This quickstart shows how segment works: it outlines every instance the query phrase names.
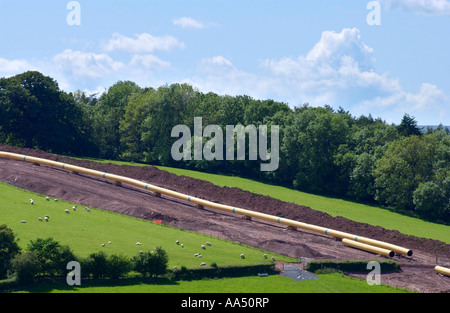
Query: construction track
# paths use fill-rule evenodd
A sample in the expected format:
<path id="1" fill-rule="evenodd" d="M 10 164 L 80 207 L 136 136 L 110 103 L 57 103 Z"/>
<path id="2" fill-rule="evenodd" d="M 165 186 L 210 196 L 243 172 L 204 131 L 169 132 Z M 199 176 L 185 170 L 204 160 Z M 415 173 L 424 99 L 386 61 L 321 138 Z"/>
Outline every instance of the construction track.
<path id="1" fill-rule="evenodd" d="M 0 159 L 0 181 L 38 193 L 88 206 L 112 211 L 144 219 L 161 219 L 165 224 L 230 240 L 299 259 L 328 259 L 337 260 L 360 259 L 387 259 L 369 253 L 344 246 L 341 242 L 330 237 L 302 230 L 288 230 L 280 224 L 258 220 L 247 220 L 234 214 L 207 208 L 201 210 L 189 203 L 164 196 L 160 198 L 152 196 L 149 192 L 127 185 L 117 186 L 108 180 L 73 174 L 69 171 L 12 160 Z M 205 199 L 310 223 L 316 225 L 325 225 L 331 228 L 397 244 L 407 245 L 415 251 L 413 257 L 395 256 L 394 260 L 402 264 L 403 272 L 382 275 L 382 283 L 424 292 L 450 292 L 450 278 L 435 274 L 436 258 L 440 262 L 450 261 L 449 246 L 440 242 L 401 235 L 397 232 L 354 222 L 341 218 L 333 218 L 326 214 L 314 211 L 308 208 L 282 202 L 268 197 L 256 195 L 234 188 L 221 188 L 208 183 L 185 177 L 178 177 L 151 167 L 140 168 L 74 160 L 52 156 L 40 151 L 18 149 L 10 147 L 0 146 L 0 150 L 46 158 L 65 163 L 94 168 L 101 171 L 129 177 Z"/>

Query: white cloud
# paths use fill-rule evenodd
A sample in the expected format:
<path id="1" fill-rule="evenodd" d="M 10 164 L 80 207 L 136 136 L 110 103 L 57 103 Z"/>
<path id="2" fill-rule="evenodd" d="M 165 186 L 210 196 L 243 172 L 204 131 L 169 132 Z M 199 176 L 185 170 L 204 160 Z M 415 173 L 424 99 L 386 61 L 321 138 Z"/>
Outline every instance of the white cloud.
<path id="1" fill-rule="evenodd" d="M 432 15 L 450 15 L 450 2 L 446 0 L 383 0 L 384 4 L 385 4 L 387 9 L 391 9 L 392 8 L 397 9 L 401 9 L 407 11 L 419 12 L 420 13 Z"/>
<path id="2" fill-rule="evenodd" d="M 135 35 L 135 38 L 130 38 L 118 33 L 114 33 L 112 37 L 104 47 L 105 52 L 121 51 L 133 54 L 144 54 L 151 53 L 155 51 L 170 51 L 177 48 L 181 49 L 185 49 L 185 44 L 178 41 L 175 37 L 167 35 L 159 37 L 157 36 L 153 36 L 147 33 L 139 34 Z"/>
<path id="3" fill-rule="evenodd" d="M 35 70 L 39 70 L 34 66 L 27 61 L 25 60 L 10 60 L 2 58 L 0 58 L 0 73 L 1 77 L 8 77 L 16 75 L 22 73 L 26 71 Z"/>
<path id="4" fill-rule="evenodd" d="M 64 72 L 68 72 L 76 76 L 85 76 L 95 78 L 101 78 L 116 72 L 124 68 L 124 63 L 113 60 L 113 59 L 105 53 L 99 54 L 87 52 L 75 51 L 67 49 L 53 57 L 53 62 L 60 71 Z"/>
<path id="5" fill-rule="evenodd" d="M 160 59 L 153 55 L 134 55 L 131 60 L 129 65 L 133 67 L 146 69 L 147 70 L 162 70 L 171 67 L 171 63 Z"/>
<path id="6" fill-rule="evenodd" d="M 206 27 L 203 23 L 199 22 L 194 19 L 190 17 L 183 17 L 179 18 L 173 19 L 173 24 L 179 26 L 183 27 L 182 28 L 201 29 L 205 28 Z"/>
<path id="7" fill-rule="evenodd" d="M 233 95 L 244 94 L 260 99 L 273 99 L 286 102 L 292 105 L 300 105 L 307 102 L 314 106 L 327 104 L 336 107 L 341 106 L 358 116 L 362 114 L 383 117 L 389 117 L 394 122 L 399 122 L 404 113 L 420 115 L 420 119 L 425 117 L 424 113 L 431 109 L 435 112 L 440 112 L 441 119 L 445 117 L 450 98 L 435 85 L 423 83 L 417 92 L 409 92 L 404 89 L 399 79 L 386 73 L 380 73 L 374 70 L 376 64 L 374 49 L 365 44 L 358 29 L 344 29 L 340 32 L 325 31 L 319 40 L 307 54 L 296 57 L 286 57 L 279 59 L 267 59 L 260 62 L 261 73 L 251 73 L 238 69 L 227 59 L 222 56 L 218 56 L 202 60 L 200 64 L 200 69 L 203 76 L 193 78 L 186 81 L 201 90 Z"/>

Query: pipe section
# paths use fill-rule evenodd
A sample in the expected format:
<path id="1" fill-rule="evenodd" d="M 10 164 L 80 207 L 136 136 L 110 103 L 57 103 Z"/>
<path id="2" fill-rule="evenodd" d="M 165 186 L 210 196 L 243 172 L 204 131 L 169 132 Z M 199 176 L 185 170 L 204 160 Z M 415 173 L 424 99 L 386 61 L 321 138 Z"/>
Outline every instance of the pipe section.
<path id="1" fill-rule="evenodd" d="M 394 257 L 395 253 L 394 251 L 386 249 L 373 246 L 355 241 L 354 241 L 347 239 L 342 239 L 342 243 L 347 246 L 362 250 L 363 250 L 387 257 Z"/>
<path id="2" fill-rule="evenodd" d="M 0 151 L 0 157 L 49 166 L 57 168 L 61 168 L 70 171 L 89 175 L 118 182 L 125 183 L 149 190 L 159 195 L 163 194 L 167 196 L 190 202 L 198 205 L 241 215 L 248 217 L 252 217 L 289 226 L 327 235 L 376 247 L 387 250 L 393 251 L 399 254 L 410 256 L 413 254 L 412 250 L 388 243 L 335 230 L 275 216 L 231 206 L 217 203 L 194 197 L 133 179 L 125 177 L 84 168 L 64 163 L 23 155 Z"/>
<path id="3" fill-rule="evenodd" d="M 436 272 L 447 276 L 450 276 L 450 268 L 440 267 L 442 266 L 436 266 L 435 269 Z"/>

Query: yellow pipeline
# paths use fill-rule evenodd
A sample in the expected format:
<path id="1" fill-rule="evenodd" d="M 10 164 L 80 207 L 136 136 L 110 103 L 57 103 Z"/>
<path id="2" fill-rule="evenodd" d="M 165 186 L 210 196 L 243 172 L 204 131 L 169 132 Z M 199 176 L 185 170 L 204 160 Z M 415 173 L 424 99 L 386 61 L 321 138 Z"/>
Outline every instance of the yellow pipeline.
<path id="1" fill-rule="evenodd" d="M 447 276 L 450 276 L 450 269 L 448 268 L 443 267 L 439 266 L 436 266 L 435 269 L 436 272 Z"/>
<path id="2" fill-rule="evenodd" d="M 202 206 L 242 215 L 252 217 L 285 225 L 315 232 L 343 239 L 347 239 L 353 241 L 393 251 L 399 254 L 410 256 L 413 254 L 412 250 L 388 243 L 335 230 L 275 216 L 212 202 L 156 186 L 133 179 L 125 177 L 84 168 L 59 162 L 39 158 L 0 151 L 0 157 L 18 160 L 60 168 L 97 177 L 111 180 L 132 185 L 175 198 L 191 202 Z"/>
<path id="3" fill-rule="evenodd" d="M 394 251 L 374 246 L 347 239 L 343 239 L 342 242 L 344 245 L 363 250 L 367 251 L 384 256 L 389 257 L 394 257 L 395 254 Z"/>

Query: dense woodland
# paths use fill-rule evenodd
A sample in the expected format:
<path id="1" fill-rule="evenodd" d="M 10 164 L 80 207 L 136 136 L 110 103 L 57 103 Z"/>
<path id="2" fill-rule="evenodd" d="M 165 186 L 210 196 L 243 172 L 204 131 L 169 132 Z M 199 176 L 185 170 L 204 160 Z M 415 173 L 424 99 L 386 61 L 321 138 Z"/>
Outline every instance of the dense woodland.
<path id="1" fill-rule="evenodd" d="M 307 104 L 292 109 L 288 104 L 271 100 L 256 100 L 247 96 L 232 96 L 201 92 L 186 84 L 175 84 L 143 89 L 131 81 L 119 81 L 101 95 L 90 95 L 83 92 L 67 93 L 61 90 L 55 80 L 38 72 L 27 72 L 13 77 L 0 79 L 0 143 L 38 149 L 61 154 L 138 162 L 197 170 L 251 178 L 308 192 L 349 198 L 354 200 L 386 205 L 399 212 L 408 213 L 433 221 L 450 222 L 450 131 L 444 127 L 420 129 L 414 118 L 407 114 L 395 125 L 369 115 L 356 117 L 343 109 L 335 110 L 329 106 L 312 107 Z M 171 136 L 172 127 L 182 124 L 193 129 L 194 117 L 203 117 L 203 127 L 210 125 L 256 125 L 279 125 L 280 151 L 279 169 L 272 172 L 260 172 L 260 161 L 228 161 L 174 161 L 171 155 L 172 144 L 178 139 Z"/>

